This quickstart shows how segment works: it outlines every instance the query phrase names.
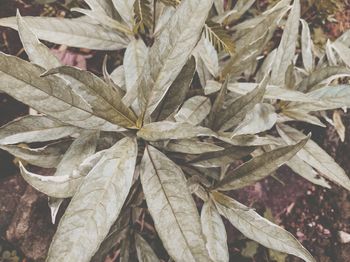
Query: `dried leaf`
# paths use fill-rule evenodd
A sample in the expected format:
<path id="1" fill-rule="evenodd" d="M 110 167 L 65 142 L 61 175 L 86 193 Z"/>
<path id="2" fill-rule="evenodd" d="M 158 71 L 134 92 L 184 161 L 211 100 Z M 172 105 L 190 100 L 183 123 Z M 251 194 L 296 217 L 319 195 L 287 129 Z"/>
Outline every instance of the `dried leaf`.
<path id="1" fill-rule="evenodd" d="M 160 262 L 160 261 L 152 249 L 149 245 L 139 234 L 135 234 L 135 242 L 138 260 L 141 262 Z"/>
<path id="2" fill-rule="evenodd" d="M 187 100 L 176 115 L 173 117 L 175 118 L 177 122 L 185 122 L 189 123 L 193 125 L 197 125 L 201 123 L 209 114 L 211 109 L 211 103 L 209 98 L 202 96 L 194 96 Z"/>
<path id="3" fill-rule="evenodd" d="M 302 56 L 304 67 L 308 72 L 312 72 L 314 68 L 314 64 L 313 49 L 313 43 L 311 38 L 310 31 L 309 27 L 307 23 L 304 19 L 301 19 L 302 27 L 301 46 L 302 52 Z"/>
<path id="4" fill-rule="evenodd" d="M 135 32 L 139 30 L 141 30 L 141 32 L 145 32 L 146 28 L 148 29 L 152 28 L 153 20 L 151 6 L 150 8 L 151 2 L 148 0 L 135 0 L 133 7 L 134 8 L 134 12 L 135 26 L 134 30 Z"/>
<path id="5" fill-rule="evenodd" d="M 205 24 L 204 29 L 205 36 L 212 44 L 217 50 L 219 52 L 224 50 L 230 54 L 233 54 L 235 50 L 235 46 L 233 41 L 231 37 L 225 29 L 219 24 L 211 21 L 207 21 Z"/>
<path id="6" fill-rule="evenodd" d="M 346 129 L 344 125 L 340 114 L 339 111 L 334 111 L 333 114 L 333 118 L 334 126 L 342 142 L 346 141 L 345 140 L 345 135 Z"/>

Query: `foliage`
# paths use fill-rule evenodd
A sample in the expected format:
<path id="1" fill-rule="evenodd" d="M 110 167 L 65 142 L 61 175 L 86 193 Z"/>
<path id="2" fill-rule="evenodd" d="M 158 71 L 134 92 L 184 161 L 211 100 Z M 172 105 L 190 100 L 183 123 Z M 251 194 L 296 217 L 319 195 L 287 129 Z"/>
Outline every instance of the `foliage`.
<path id="1" fill-rule="evenodd" d="M 147 212 L 151 215 L 158 235 L 170 257 L 176 261 L 229 261 L 229 255 L 223 217 L 249 238 L 271 249 L 300 257 L 306 261 L 315 261 L 308 251 L 287 231 L 222 192 L 247 187 L 268 176 L 285 163 L 302 177 L 319 186 L 330 188 L 330 181 L 350 190 L 350 180 L 341 167 L 309 137 L 288 123 L 296 120 L 324 127 L 316 112 L 331 109 L 350 107 L 350 87 L 346 85 L 334 85 L 331 80 L 349 75 L 350 45 L 347 34 L 315 53 L 308 24 L 302 19 L 302 31 L 299 35 L 300 0 L 283 0 L 256 17 L 235 24 L 255 1 L 238 1 L 232 10 L 225 10 L 223 1 L 197 0 L 169 1 L 160 2 L 152 7 L 148 0 L 86 1 L 90 9 L 74 9 L 85 15 L 72 19 L 20 16 L 0 19 L 0 25 L 17 29 L 31 63 L 0 52 L 0 89 L 43 114 L 38 116 L 28 116 L 17 119 L 0 128 L 0 147 L 16 156 L 24 162 L 46 168 L 56 168 L 54 176 L 42 176 L 31 172 L 20 162 L 20 170 L 25 180 L 36 189 L 48 195 L 53 221 L 64 198 L 73 198 L 60 221 L 46 261 L 101 261 L 118 242 L 121 256 L 126 262 L 134 250 L 140 261 L 158 261 L 159 251 L 153 248 L 136 225 Z M 89 72 L 62 65 L 38 38 L 60 44 L 102 50 L 118 50 L 126 48 L 123 64 L 110 74 L 104 69 L 104 80 Z M 277 28 L 283 24 L 284 30 L 278 49 L 270 50 L 265 49 Z M 301 59 L 296 59 L 296 50 L 300 39 Z M 243 159 L 248 160 L 235 169 L 235 162 Z M 200 81 L 191 85 L 196 73 Z M 197 207 L 198 203 L 203 203 L 199 216 Z M 33 146 L 39 142 L 43 146 L 39 148 Z"/>

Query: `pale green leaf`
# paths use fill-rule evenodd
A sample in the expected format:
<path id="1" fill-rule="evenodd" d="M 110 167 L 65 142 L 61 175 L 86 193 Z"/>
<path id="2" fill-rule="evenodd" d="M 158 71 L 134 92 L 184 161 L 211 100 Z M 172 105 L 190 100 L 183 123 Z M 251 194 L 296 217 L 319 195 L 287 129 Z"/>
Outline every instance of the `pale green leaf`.
<path id="1" fill-rule="evenodd" d="M 43 147 L 37 148 L 30 148 L 22 146 L 12 145 L 0 145 L 0 149 L 4 150 L 8 152 L 16 157 L 29 163 L 36 166 L 47 168 L 55 168 L 60 162 L 62 158 L 64 153 L 68 148 L 71 142 L 72 141 L 65 141 L 53 143 Z"/>
<path id="2" fill-rule="evenodd" d="M 184 139 L 182 140 L 177 140 L 171 141 L 166 145 L 164 149 L 171 152 L 176 152 L 188 154 L 201 154 L 209 152 L 216 152 L 225 149 L 212 143 L 207 142 L 203 142 L 199 140 L 195 139 Z"/>
<path id="3" fill-rule="evenodd" d="M 240 124 L 234 130 L 232 135 L 234 136 L 238 135 L 255 134 L 263 132 L 272 128 L 275 124 L 277 120 L 277 115 L 274 106 L 270 104 L 260 103 L 255 105 L 252 111 L 248 112 L 247 114 Z"/>
<path id="4" fill-rule="evenodd" d="M 155 41 L 149 52 L 149 58 L 146 64 L 148 70 L 144 70 L 144 74 L 140 81 L 139 90 L 139 99 L 140 107 L 145 114 L 146 120 L 156 108 L 183 67 L 186 63 L 201 34 L 203 25 L 214 0 L 188 0 L 181 3 L 174 14 L 170 19 L 165 28 L 156 36 Z"/>
<path id="5" fill-rule="evenodd" d="M 135 0 L 112 0 L 114 6 L 117 11 L 124 21 L 129 27 L 131 30 L 134 24 L 134 14 L 133 7 Z"/>
<path id="6" fill-rule="evenodd" d="M 136 233 L 135 236 L 135 243 L 136 247 L 137 255 L 139 262 L 160 262 L 160 261 L 152 249 L 149 245 L 146 240 L 143 239 L 140 235 Z"/>
<path id="7" fill-rule="evenodd" d="M 21 41 L 26 52 L 31 62 L 32 62 L 46 69 L 49 69 L 61 66 L 61 63 L 48 47 L 41 43 L 21 16 L 18 10 L 17 13 L 17 18 L 18 30 Z"/>
<path id="8" fill-rule="evenodd" d="M 42 142 L 54 140 L 70 136 L 79 132 L 80 130 L 79 128 L 61 123 L 62 122 L 55 121 L 45 116 L 33 116 L 29 115 L 29 116 L 22 117 L 8 123 L 0 128 L 0 144 L 12 144 L 23 143 Z"/>
<path id="9" fill-rule="evenodd" d="M 313 43 L 311 38 L 310 29 L 307 23 L 304 19 L 301 19 L 302 27 L 301 45 L 302 53 L 302 58 L 304 66 L 304 67 L 308 72 L 312 72 L 314 68 L 313 46 Z"/>
<path id="10" fill-rule="evenodd" d="M 332 45 L 332 46 L 335 50 L 345 65 L 349 67 L 350 65 L 350 48 L 346 46 L 346 45 L 341 42 L 334 42 Z"/>
<path id="11" fill-rule="evenodd" d="M 130 41 L 130 42 L 125 52 L 124 57 L 123 63 L 125 74 L 125 78 L 126 90 L 130 90 L 134 85 L 137 85 L 137 81 L 142 74 L 144 65 L 147 58 L 148 50 L 142 39 L 134 39 Z"/>
<path id="12" fill-rule="evenodd" d="M 194 126 L 188 123 L 184 122 L 178 122 L 162 121 L 160 122 L 155 122 L 145 125 L 137 132 L 137 136 L 147 141 L 154 141 L 176 139 L 188 139 L 197 137 L 202 136 L 215 136 L 215 132 L 207 128 L 199 126 Z"/>
<path id="13" fill-rule="evenodd" d="M 66 261 L 69 262 L 74 261 L 89 262 L 92 257 L 108 233 L 110 228 L 118 216 L 131 187 L 134 173 L 137 155 L 137 144 L 136 139 L 128 138 L 124 138 L 111 148 L 107 150 L 102 158 L 86 177 L 71 201 L 64 215 L 61 219 L 56 233 L 51 244 L 47 258 L 48 262 Z"/>
<path id="14" fill-rule="evenodd" d="M 68 46 L 101 50 L 116 50 L 125 48 L 129 41 L 114 30 L 109 30 L 99 25 L 93 24 L 79 18 L 71 19 L 51 17 L 23 17 L 28 26 L 38 38 L 58 44 L 68 45 Z M 10 27 L 17 30 L 17 26 L 16 17 L 0 18 L 0 26 Z"/>
<path id="15" fill-rule="evenodd" d="M 297 109 L 293 110 L 293 106 L 290 110 L 288 107 L 282 111 L 283 115 L 289 118 L 293 121 L 295 121 L 295 120 L 304 122 L 323 127 L 327 127 L 320 121 L 320 119 L 315 116 L 313 116 L 309 114 L 301 109 L 295 108 Z"/>
<path id="16" fill-rule="evenodd" d="M 187 100 L 176 115 L 173 117 L 175 118 L 177 122 L 185 122 L 189 123 L 193 125 L 197 125 L 199 124 L 209 115 L 211 107 L 211 103 L 209 98 L 202 96 L 194 96 Z"/>
<path id="17" fill-rule="evenodd" d="M 45 77 L 46 75 L 58 73 L 69 76 L 82 84 L 75 87 L 76 92 L 82 96 L 91 106 L 94 112 L 110 122 L 126 128 L 135 128 L 137 118 L 133 111 L 124 105 L 118 92 L 112 87 L 108 85 L 98 77 L 88 71 L 84 71 L 74 67 L 64 66 L 52 69 L 45 73 Z"/>
<path id="18" fill-rule="evenodd" d="M 93 0 L 83 0 L 89 5 L 90 9 L 94 11 L 94 13 L 98 13 L 107 15 L 113 18 L 114 15 L 113 10 L 112 0 L 97 0 L 99 1 Z"/>
<path id="19" fill-rule="evenodd" d="M 198 213 L 195 203 L 187 186 L 185 176 L 180 168 L 163 154 L 151 146 L 147 146 L 141 163 L 141 181 L 147 204 L 151 215 L 154 221 L 156 229 L 166 249 L 171 257 L 176 261 L 186 261 L 190 262 L 201 261 L 211 261 L 205 247 L 205 243 Z"/>
<path id="20" fill-rule="evenodd" d="M 349 190 L 350 190 L 350 179 L 342 168 L 336 163 L 332 157 L 327 154 L 324 150 L 313 141 L 309 140 L 306 144 L 304 148 L 299 151 L 297 155 L 303 160 L 311 166 L 318 170 L 322 176 Z M 305 136 L 303 133 L 291 127 L 284 125 L 278 125 L 277 128 L 278 132 L 288 145 L 296 141 L 304 138 Z"/>
<path id="21" fill-rule="evenodd" d="M 242 234 L 266 247 L 282 252 L 294 255 L 303 259 L 307 262 L 317 262 L 312 256 L 296 239 L 292 234 L 261 216 L 253 210 L 234 200 L 226 196 L 216 192 L 212 193 L 212 195 L 216 206 L 219 212 L 229 220 L 233 226 L 237 228 Z"/>
<path id="22" fill-rule="evenodd" d="M 225 191 L 232 190 L 244 187 L 253 184 L 258 181 L 266 177 L 281 166 L 295 155 L 306 143 L 309 137 L 304 137 L 302 140 L 292 145 L 286 146 L 281 147 L 262 154 L 253 158 L 227 174 L 225 176 L 215 187 L 219 190 Z"/>
<path id="23" fill-rule="evenodd" d="M 298 39 L 299 24 L 301 8 L 300 4 L 300 0 L 294 0 L 293 6 L 285 26 L 282 37 L 281 41 L 278 48 L 273 66 L 272 65 L 271 83 L 277 85 L 284 85 L 285 81 L 285 74 L 289 65 L 293 61 L 296 49 L 296 43 Z"/>
<path id="24" fill-rule="evenodd" d="M 200 40 L 195 49 L 194 52 L 196 52 L 199 57 L 201 58 L 204 63 L 204 64 L 211 74 L 215 77 L 219 76 L 219 61 L 217 52 L 214 47 L 211 43 L 207 38 L 202 36 L 201 40 Z"/>
<path id="25" fill-rule="evenodd" d="M 115 125 L 100 117 L 91 109 L 84 99 L 74 92 L 70 86 L 63 80 L 55 76 L 39 77 L 45 71 L 38 67 L 16 57 L 7 55 L 0 52 L 0 75 L 1 83 L 0 90 L 40 112 L 44 113 L 65 123 L 89 129 L 99 129 L 107 131 L 111 131 L 120 130 L 119 126 Z"/>
<path id="26" fill-rule="evenodd" d="M 203 204 L 201 212 L 201 222 L 203 230 L 204 235 L 206 238 L 207 242 L 206 246 L 210 256 L 213 261 L 220 262 L 229 262 L 229 255 L 227 242 L 227 238 L 225 226 L 218 211 L 213 203 L 209 200 Z"/>

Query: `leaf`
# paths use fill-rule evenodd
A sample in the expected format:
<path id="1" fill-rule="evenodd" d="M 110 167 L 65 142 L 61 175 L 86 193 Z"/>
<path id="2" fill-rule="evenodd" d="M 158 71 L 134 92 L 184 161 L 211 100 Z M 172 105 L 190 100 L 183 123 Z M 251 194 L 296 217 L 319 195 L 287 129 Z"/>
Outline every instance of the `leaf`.
<path id="1" fill-rule="evenodd" d="M 54 177 L 65 176 L 72 174 L 75 178 L 72 185 L 71 183 L 68 188 L 71 198 L 80 184 L 82 179 L 76 178 L 78 174 L 77 174 L 76 170 L 83 161 L 88 157 L 94 154 L 97 146 L 99 136 L 99 132 L 93 131 L 86 131 L 81 133 L 79 137 L 73 141 L 71 145 L 65 153 L 61 161 L 56 168 L 56 172 L 54 173 Z M 53 225 L 55 222 L 57 213 L 61 204 L 64 200 L 58 198 L 54 199 L 50 198 L 49 201 L 49 206 L 51 210 L 51 214 Z M 80 178 L 81 178 L 81 174 L 79 174 Z"/>
<path id="2" fill-rule="evenodd" d="M 311 38 L 310 31 L 309 27 L 307 23 L 304 19 L 301 19 L 302 27 L 301 45 L 302 53 L 302 58 L 304 66 L 304 67 L 308 72 L 312 72 L 314 69 L 314 59 L 312 51 L 313 49 L 313 43 Z"/>
<path id="3" fill-rule="evenodd" d="M 341 59 L 344 63 L 345 65 L 349 67 L 350 65 L 350 50 L 346 45 L 341 42 L 337 42 L 337 41 L 333 43 L 332 42 L 332 46 L 338 54 Z"/>
<path id="4" fill-rule="evenodd" d="M 113 71 L 110 75 L 111 78 L 113 82 L 123 90 L 126 90 L 125 75 L 125 70 L 123 65 L 122 65 L 113 70 Z"/>
<path id="5" fill-rule="evenodd" d="M 189 123 L 193 125 L 198 125 L 209 115 L 211 108 L 211 103 L 209 98 L 202 96 L 194 96 L 187 100 L 176 115 L 173 117 L 175 118 L 177 122 L 185 122 Z"/>
<path id="6" fill-rule="evenodd" d="M 214 77 L 218 77 L 219 73 L 219 61 L 217 52 L 214 47 L 209 40 L 209 39 L 202 36 L 201 40 L 199 42 L 196 47 L 194 51 L 196 55 L 200 57 L 209 71 Z"/>
<path id="7" fill-rule="evenodd" d="M 137 136 L 147 141 L 154 141 L 176 139 L 187 139 L 194 138 L 200 136 L 215 136 L 215 133 L 211 130 L 207 128 L 199 126 L 194 126 L 188 123 L 175 122 L 165 121 L 160 122 L 155 122 L 145 125 L 137 132 Z"/>
<path id="8" fill-rule="evenodd" d="M 114 6 L 117 11 L 124 21 L 129 27 L 131 30 L 134 24 L 134 12 L 133 7 L 135 0 L 112 0 Z"/>
<path id="9" fill-rule="evenodd" d="M 93 0 L 83 0 L 89 5 L 90 9 L 94 11 L 94 13 L 98 13 L 107 15 L 113 18 L 114 13 L 113 12 L 113 6 L 111 0 L 101 0 L 97 1 Z"/>
<path id="10" fill-rule="evenodd" d="M 31 62 L 32 62 L 46 69 L 50 69 L 56 67 L 61 66 L 61 62 L 58 59 L 52 52 L 50 49 L 40 42 L 36 36 L 31 30 L 27 24 L 21 16 L 17 9 L 17 18 L 18 30 L 21 41 L 26 52 Z"/>
<path id="11" fill-rule="evenodd" d="M 159 1 L 166 5 L 169 5 L 175 7 L 181 3 L 181 0 L 161 0 Z"/>
<path id="12" fill-rule="evenodd" d="M 209 20 L 205 23 L 204 30 L 205 36 L 212 44 L 217 50 L 219 52 L 224 50 L 228 53 L 232 55 L 233 54 L 235 50 L 235 46 L 233 41 L 231 37 L 225 29 L 219 24 Z"/>
<path id="13" fill-rule="evenodd" d="M 306 249 L 296 240 L 294 236 L 284 229 L 264 218 L 254 211 L 240 203 L 222 194 L 213 191 L 212 197 L 219 212 L 229 220 L 231 224 L 239 230 L 242 234 L 266 247 L 282 252 L 294 255 L 303 259 L 308 262 L 317 262 Z"/>
<path id="14" fill-rule="evenodd" d="M 315 116 L 313 116 L 302 110 L 298 109 L 293 110 L 293 108 L 289 109 L 288 107 L 282 111 L 283 115 L 288 117 L 294 120 L 306 122 L 311 124 L 316 125 L 323 127 L 327 127 Z"/>
<path id="15" fill-rule="evenodd" d="M 305 95 L 304 93 L 294 90 L 290 90 L 276 86 L 268 85 L 266 88 L 265 95 L 264 93 L 264 98 L 269 99 L 278 99 L 284 101 L 307 102 L 305 103 L 317 102 L 317 100 Z M 244 95 L 250 92 L 256 88 L 259 84 L 255 83 L 247 83 L 239 82 L 237 83 L 229 83 L 228 86 L 228 90 L 232 92 L 234 92 L 238 94 Z"/>
<path id="16" fill-rule="evenodd" d="M 141 262 L 160 262 L 160 261 L 152 249 L 149 245 L 140 235 L 136 233 L 135 236 L 135 242 L 138 260 Z"/>
<path id="17" fill-rule="evenodd" d="M 244 157 L 246 157 L 256 148 L 252 147 L 245 147 L 231 146 L 227 148 L 226 149 L 215 152 L 210 152 L 204 153 L 199 156 L 192 159 L 187 163 L 189 163 L 194 166 L 199 167 L 211 168 L 214 167 L 221 167 L 226 165 L 231 164 L 236 161 L 240 160 Z"/>
<path id="18" fill-rule="evenodd" d="M 109 86 L 101 79 L 90 72 L 81 70 L 77 68 L 66 66 L 62 66 L 57 68 L 52 69 L 45 73 L 45 76 L 52 74 L 58 73 L 70 76 L 77 81 L 83 85 L 81 85 L 76 87 L 76 92 L 79 94 L 91 105 L 94 112 L 110 122 L 126 128 L 135 128 L 137 118 L 131 109 L 124 105 L 119 94 L 113 87 Z"/>
<path id="19" fill-rule="evenodd" d="M 178 140 L 170 141 L 166 146 L 164 149 L 171 152 L 176 152 L 188 154 L 201 154 L 209 152 L 216 152 L 225 149 L 212 143 L 207 142 L 203 142 L 196 139 L 184 139 L 182 140 Z"/>
<path id="20" fill-rule="evenodd" d="M 255 134 L 269 130 L 274 126 L 277 120 L 277 114 L 275 113 L 275 109 L 273 105 L 269 104 L 260 103 L 255 105 L 252 111 L 248 112 L 242 122 L 237 127 L 233 132 L 233 136 L 251 134 Z"/>
<path id="21" fill-rule="evenodd" d="M 342 142 L 346 141 L 345 140 L 345 135 L 346 129 L 344 125 L 340 114 L 339 111 L 334 111 L 333 113 L 333 117 L 334 127 L 336 130 Z"/>
<path id="22" fill-rule="evenodd" d="M 151 4 L 149 0 L 135 0 L 133 7 L 135 16 L 134 15 L 135 22 L 135 26 L 134 30 L 135 32 L 139 30 L 140 28 L 141 32 L 145 32 L 146 27 L 148 29 L 152 28 L 153 19 L 152 16 L 152 11 L 150 6 Z"/>
<path id="23" fill-rule="evenodd" d="M 208 122 L 208 126 L 212 127 L 215 130 L 217 130 L 218 125 L 217 123 L 220 118 L 220 114 L 222 111 L 224 104 L 227 91 L 229 77 L 226 77 L 225 81 L 222 85 L 220 91 L 216 97 L 213 104 L 212 108 L 209 115 Z"/>
<path id="24" fill-rule="evenodd" d="M 181 71 L 172 84 L 162 100 L 152 115 L 155 121 L 164 120 L 177 110 L 180 105 L 182 104 L 186 97 L 186 95 L 189 89 L 195 73 L 195 65 L 196 67 L 195 58 L 191 57 Z"/>
<path id="25" fill-rule="evenodd" d="M 234 21 L 239 19 L 245 12 L 249 10 L 250 7 L 254 4 L 256 0 L 238 0 L 234 8 L 225 12 L 221 13 L 218 12 L 219 16 L 213 18 L 213 22 L 214 21 L 218 23 L 230 24 Z M 223 4 L 223 0 L 218 0 L 214 2 L 216 3 L 219 2 Z"/>
<path id="26" fill-rule="evenodd" d="M 107 235 L 110 228 L 118 216 L 131 187 L 137 156 L 137 144 L 136 139 L 130 138 L 124 138 L 107 151 L 102 158 L 86 177 L 71 201 L 64 215 L 60 221 L 57 231 L 51 244 L 47 258 L 47 262 L 62 261 L 74 261 L 89 262 L 91 258 L 97 250 L 103 240 Z"/>
<path id="27" fill-rule="evenodd" d="M 319 176 L 317 172 L 309 165 L 304 161 L 297 156 L 295 156 L 289 160 L 286 164 L 288 166 L 296 173 L 302 177 L 306 179 L 312 183 L 323 187 L 326 188 L 331 188 L 329 184 L 323 177 Z"/>
<path id="28" fill-rule="evenodd" d="M 253 158 L 247 162 L 246 162 L 231 172 L 225 175 L 225 177 L 215 185 L 215 189 L 225 191 L 232 190 L 244 187 L 252 184 L 264 178 L 270 174 L 290 159 L 305 145 L 309 138 L 309 137 L 304 138 L 295 144 L 278 148 L 262 154 Z"/>
<path id="29" fill-rule="evenodd" d="M 72 141 L 64 141 L 62 142 L 56 142 L 40 148 L 29 148 L 21 146 L 13 145 L 0 145 L 0 149 L 4 150 L 8 152 L 16 157 L 29 163 L 36 166 L 47 168 L 54 168 L 58 165 L 61 160 L 64 153 L 68 148 L 71 142 Z"/>
<path id="30" fill-rule="evenodd" d="M 50 17 L 22 17 L 28 26 L 38 38 L 44 40 L 59 44 L 75 47 L 86 48 L 100 50 L 117 50 L 125 48 L 127 46 L 128 40 L 113 30 L 109 30 L 99 25 L 87 22 L 80 18 L 71 19 Z M 16 17 L 0 18 L 0 26 L 10 27 L 17 30 L 17 26 Z"/>
<path id="31" fill-rule="evenodd" d="M 345 76 L 349 76 L 350 74 L 350 70 L 345 67 L 333 66 L 330 66 L 322 68 L 316 70 L 307 77 L 302 80 L 298 85 L 296 89 L 302 92 L 309 91 L 311 91 L 317 89 L 317 85 L 322 83 L 325 82 L 330 82 L 334 79 Z"/>
<path id="32" fill-rule="evenodd" d="M 304 148 L 297 154 L 300 158 L 320 172 L 322 176 L 323 176 L 350 191 L 350 180 L 343 169 L 337 164 L 331 156 L 330 156 L 320 147 L 313 141 L 309 140 L 306 144 Z M 305 137 L 303 133 L 291 127 L 283 125 L 278 125 L 277 128 L 279 135 L 284 139 L 287 144 L 291 144 L 295 141 Z"/>
<path id="33" fill-rule="evenodd" d="M 8 94 L 18 100 L 28 105 L 36 110 L 63 122 L 72 125 L 88 129 L 99 129 L 107 131 L 114 131 L 120 129 L 120 127 L 108 122 L 100 117 L 92 111 L 89 105 L 67 85 L 65 81 L 55 76 L 39 77 L 45 71 L 38 67 L 18 58 L 0 53 L 0 78 L 2 83 L 0 90 Z"/>
<path id="34" fill-rule="evenodd" d="M 33 116 L 29 115 L 29 116 L 22 117 L 8 123 L 0 128 L 0 144 L 4 145 L 9 144 L 27 143 L 38 142 L 42 142 L 54 140 L 70 136 L 79 132 L 80 129 L 76 127 L 64 124 L 60 122 L 51 119 L 45 116 Z"/>
<path id="35" fill-rule="evenodd" d="M 298 39 L 299 24 L 301 8 L 300 5 L 300 0 L 294 0 L 293 6 L 290 14 L 286 23 L 281 40 L 280 44 L 278 48 L 274 63 L 272 67 L 271 79 L 271 83 L 277 85 L 284 85 L 285 81 L 285 74 L 289 65 L 293 61 L 296 49 L 296 43 Z"/>
<path id="36" fill-rule="evenodd" d="M 125 52 L 124 57 L 123 63 L 125 74 L 125 78 L 126 90 L 130 90 L 134 85 L 137 85 L 137 81 L 142 74 L 144 65 L 147 58 L 148 50 L 142 39 L 134 39 L 130 41 L 130 42 Z"/>
<path id="37" fill-rule="evenodd" d="M 58 176 L 46 176 L 40 175 L 30 172 L 20 163 L 20 168 L 21 174 L 26 181 L 33 187 L 37 190 L 51 197 L 60 198 L 68 198 L 73 196 L 86 175 L 87 175 L 103 156 L 106 151 L 101 151 L 97 153 L 88 157 L 76 168 L 65 174 L 62 174 Z"/>
<path id="38" fill-rule="evenodd" d="M 174 14 L 170 19 L 165 28 L 156 36 L 155 41 L 149 52 L 149 58 L 146 64 L 146 69 L 140 83 L 138 92 L 140 107 L 145 116 L 146 122 L 163 98 L 171 85 L 187 61 L 200 36 L 201 32 L 209 11 L 214 0 L 188 0 L 181 3 Z"/>
<path id="39" fill-rule="evenodd" d="M 257 103 L 261 102 L 265 93 L 268 80 L 267 76 L 257 87 L 248 93 L 240 97 L 235 100 L 223 110 L 220 113 L 217 118 L 216 126 L 219 130 L 224 131 L 228 130 L 236 126 L 241 122 L 248 112 L 252 110 Z"/>
<path id="40" fill-rule="evenodd" d="M 85 15 L 91 19 L 96 21 L 103 26 L 108 27 L 115 30 L 122 34 L 132 35 L 133 33 L 128 27 L 116 20 L 110 17 L 106 14 L 105 13 L 95 12 L 92 10 L 85 9 L 79 8 L 72 8 L 71 11 L 76 12 L 78 12 Z"/>
<path id="41" fill-rule="evenodd" d="M 222 262 L 229 262 L 229 255 L 227 242 L 227 238 L 225 226 L 222 220 L 220 215 L 212 201 L 204 202 L 201 212 L 201 222 L 203 230 L 204 235 L 207 241 L 206 246 L 210 256 L 213 261 Z"/>
<path id="42" fill-rule="evenodd" d="M 163 154 L 151 146 L 146 146 L 144 155 L 141 161 L 141 182 L 149 211 L 154 221 L 155 227 L 164 246 L 172 258 L 176 261 L 187 261 L 191 262 L 200 261 L 211 261 L 205 247 L 205 241 L 203 236 L 198 212 L 195 203 L 187 186 L 185 176 L 180 168 Z"/>

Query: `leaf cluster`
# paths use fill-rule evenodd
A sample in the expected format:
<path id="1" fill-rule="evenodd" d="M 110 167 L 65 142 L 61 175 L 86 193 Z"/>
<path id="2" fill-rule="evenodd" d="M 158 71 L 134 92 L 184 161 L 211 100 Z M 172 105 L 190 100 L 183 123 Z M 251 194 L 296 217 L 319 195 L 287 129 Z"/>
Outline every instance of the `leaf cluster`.
<path id="1" fill-rule="evenodd" d="M 152 217 L 156 233 L 171 258 L 175 261 L 230 261 L 223 216 L 247 237 L 268 248 L 296 256 L 308 262 L 315 261 L 309 252 L 288 232 L 224 193 L 249 186 L 268 176 L 285 164 L 302 177 L 321 187 L 330 188 L 332 182 L 350 190 L 350 180 L 341 167 L 307 135 L 291 126 L 290 121 L 299 121 L 320 126 L 326 126 L 320 116 L 324 110 L 350 107 L 350 86 L 334 84 L 333 80 L 350 74 L 348 59 L 350 54 L 348 33 L 321 50 L 315 51 L 307 23 L 301 19 L 300 0 L 282 0 L 260 15 L 233 25 L 229 21 L 238 21 L 255 1 L 240 1 L 230 10 L 225 10 L 223 1 L 204 0 L 182 0 L 181 4 L 157 5 L 152 9 L 148 0 L 93 1 L 85 0 L 91 9 L 74 9 L 85 15 L 74 19 L 20 16 L 0 19 L 0 25 L 17 29 L 30 62 L 0 52 L 0 90 L 33 108 L 42 114 L 19 118 L 0 128 L 0 147 L 19 158 L 21 174 L 28 183 L 48 196 L 53 222 L 64 198 L 71 198 L 70 204 L 60 220 L 48 254 L 47 261 L 101 261 L 118 242 L 121 259 L 127 261 L 136 253 L 139 261 L 160 261 L 157 250 L 153 249 L 139 225 L 141 218 L 148 214 Z M 123 64 L 109 73 L 105 65 L 103 79 L 89 72 L 63 65 L 39 39 L 70 46 L 107 50 L 125 49 Z M 279 46 L 273 50 L 266 50 L 267 44 L 282 24 L 284 29 Z M 55 168 L 55 173 L 50 177 L 33 173 L 25 163 L 45 168 Z M 140 34 L 146 34 L 154 40 L 152 45 L 144 41 Z M 301 46 L 301 59 L 296 59 L 297 44 Z M 200 213 L 196 207 L 199 201 L 202 206 Z M 39 148 L 32 145 L 39 142 L 43 146 Z M 227 30 L 218 26 L 225 22 Z M 199 81 L 193 81 L 196 73 Z M 196 205 L 193 195 L 199 199 Z"/>

